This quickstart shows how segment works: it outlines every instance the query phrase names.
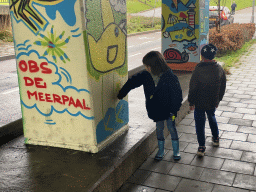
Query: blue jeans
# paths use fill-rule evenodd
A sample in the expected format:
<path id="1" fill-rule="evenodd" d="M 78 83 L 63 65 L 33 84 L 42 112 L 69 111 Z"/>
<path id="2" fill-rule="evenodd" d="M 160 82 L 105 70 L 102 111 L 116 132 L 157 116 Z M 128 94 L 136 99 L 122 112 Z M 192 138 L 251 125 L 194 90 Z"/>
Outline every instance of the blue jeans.
<path id="1" fill-rule="evenodd" d="M 165 140 L 163 132 L 164 128 L 164 121 L 168 122 L 167 123 L 167 127 L 170 132 L 172 140 L 178 140 L 178 136 L 175 124 L 175 120 L 173 120 L 170 118 L 166 119 L 168 120 L 160 121 L 156 122 L 156 129 L 157 139 L 161 141 L 164 141 Z"/>
<path id="2" fill-rule="evenodd" d="M 209 125 L 212 133 L 213 138 L 215 139 L 219 136 L 219 132 L 217 122 L 215 116 L 215 110 L 217 109 L 209 110 L 202 110 L 195 108 L 194 112 L 195 124 L 197 136 L 198 142 L 200 147 L 201 146 L 205 146 L 205 126 L 206 118 L 205 114 L 206 112 L 209 121 Z"/>

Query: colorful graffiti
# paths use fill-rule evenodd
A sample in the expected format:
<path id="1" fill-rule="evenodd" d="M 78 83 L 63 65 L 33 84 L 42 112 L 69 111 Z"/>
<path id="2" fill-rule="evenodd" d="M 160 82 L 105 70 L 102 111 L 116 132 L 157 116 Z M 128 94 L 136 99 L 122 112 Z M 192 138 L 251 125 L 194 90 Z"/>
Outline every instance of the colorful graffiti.
<path id="1" fill-rule="evenodd" d="M 36 7 L 36 5 L 43 6 L 45 7 L 48 17 L 52 19 L 53 21 L 56 17 L 56 11 L 58 11 L 69 25 L 73 25 L 75 24 L 75 20 L 74 5 L 76 1 L 76 0 L 72 1 L 62 0 L 10 0 L 10 11 L 13 15 L 13 16 L 18 22 L 23 21 L 36 35 L 40 30 L 44 31 L 48 24 L 48 22 L 44 16 L 40 13 Z M 69 14 L 66 14 L 68 9 Z"/>
<path id="2" fill-rule="evenodd" d="M 196 65 L 200 62 L 200 53 L 199 55 L 200 47 L 200 43 L 201 33 L 201 28 L 204 24 L 204 22 L 201 22 L 200 15 L 201 17 L 201 7 L 202 3 L 198 4 L 200 0 L 163 0 L 162 3 L 162 50 L 165 57 L 167 61 L 169 66 L 174 70 L 193 70 Z M 209 31 L 205 31 L 206 33 Z"/>
<path id="3" fill-rule="evenodd" d="M 123 68 L 117 71 L 120 75 L 125 75 L 127 66 L 126 55 L 127 55 L 126 50 L 127 43 L 126 40 L 126 4 L 122 1 L 96 0 L 94 1 L 86 1 L 85 4 L 88 10 L 85 15 L 86 16 L 88 33 L 87 34 L 89 50 L 88 56 L 91 64 L 88 63 L 88 70 L 97 80 L 103 73 L 107 73 L 118 68 Z M 98 7 L 99 11 L 95 12 L 90 11 L 90 7 Z"/>
<path id="4" fill-rule="evenodd" d="M 65 33 L 65 31 L 64 31 L 59 35 L 57 36 L 55 35 L 53 30 L 54 26 L 52 26 L 49 36 L 47 37 L 41 33 L 39 34 L 42 39 L 43 37 L 43 40 L 39 40 L 34 42 L 34 44 L 40 46 L 45 47 L 47 48 L 43 55 L 44 56 L 49 55 L 47 54 L 52 55 L 52 57 L 57 64 L 57 60 L 56 55 L 60 58 L 62 62 L 66 63 L 65 59 L 69 61 L 71 61 L 70 60 L 66 53 L 60 48 L 64 46 L 69 42 L 70 38 L 70 36 L 60 42 L 57 42 L 62 39 L 62 38 Z"/>
<path id="5" fill-rule="evenodd" d="M 127 98 L 120 101 L 116 98 L 117 93 L 127 79 L 127 69 L 126 32 L 126 1 L 102 0 L 89 1 L 75 0 L 10 0 L 10 10 L 14 37 L 18 76 L 20 91 L 22 113 L 23 117 L 25 142 L 30 144 L 55 146 L 93 152 L 97 152 L 111 141 L 113 135 L 120 134 L 126 129 L 128 121 L 128 105 Z"/>
<path id="6" fill-rule="evenodd" d="M 116 131 L 128 123 L 128 102 L 124 100 L 120 101 L 114 108 L 109 104 L 109 100 L 104 96 L 104 92 L 112 90 L 114 95 L 120 90 L 120 78 L 127 76 L 127 53 L 126 49 L 127 43 L 126 20 L 126 4 L 124 0 L 117 1 L 111 0 L 97 0 L 93 1 L 85 1 L 86 13 L 85 12 L 87 33 L 84 34 L 87 39 L 88 46 L 87 59 L 88 57 L 87 67 L 88 71 L 94 80 L 92 83 L 101 82 L 103 87 L 102 91 L 93 91 L 93 94 L 100 96 L 102 101 L 101 106 L 94 106 L 103 110 L 100 116 L 104 117 L 97 123 L 97 142 L 100 143 Z M 91 11 L 90 7 L 95 7 L 100 11 Z M 110 87 L 108 83 L 110 78 L 113 83 Z M 115 72 L 118 76 L 113 77 Z"/>

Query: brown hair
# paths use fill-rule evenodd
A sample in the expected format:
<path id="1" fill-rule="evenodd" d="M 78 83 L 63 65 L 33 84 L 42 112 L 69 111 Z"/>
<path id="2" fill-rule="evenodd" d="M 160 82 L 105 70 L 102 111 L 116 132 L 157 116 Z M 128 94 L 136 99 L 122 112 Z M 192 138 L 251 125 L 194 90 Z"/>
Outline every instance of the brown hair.
<path id="1" fill-rule="evenodd" d="M 159 76 L 162 73 L 170 69 L 167 65 L 167 63 L 164 57 L 160 52 L 156 51 L 151 51 L 145 55 L 142 60 L 143 64 L 150 67 L 151 69 L 152 74 L 155 75 Z"/>

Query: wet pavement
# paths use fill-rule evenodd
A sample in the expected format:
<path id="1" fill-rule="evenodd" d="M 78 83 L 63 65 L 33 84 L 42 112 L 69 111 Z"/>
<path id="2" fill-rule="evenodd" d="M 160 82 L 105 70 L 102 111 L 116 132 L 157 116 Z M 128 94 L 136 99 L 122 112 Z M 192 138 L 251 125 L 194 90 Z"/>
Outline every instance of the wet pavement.
<path id="1" fill-rule="evenodd" d="M 218 123 L 220 134 L 220 147 L 213 147 L 211 140 L 211 133 L 208 122 L 206 122 L 206 152 L 204 158 L 199 158 L 196 154 L 198 146 L 195 130 L 195 124 L 193 111 L 189 114 L 178 124 L 177 128 L 179 135 L 181 156 L 181 160 L 176 162 L 171 159 L 173 154 L 170 135 L 166 138 L 165 155 L 163 160 L 159 162 L 154 161 L 154 157 L 158 150 L 157 148 L 150 156 L 133 174 L 117 192 L 133 192 L 137 191 L 154 192 L 196 192 L 200 191 L 211 192 L 256 192 L 256 95 L 256 44 L 254 44 L 249 53 L 241 57 L 238 63 L 242 63 L 236 68 L 231 68 L 231 75 L 227 75 L 227 87 L 224 97 L 216 111 L 216 118 Z"/>
<path id="2" fill-rule="evenodd" d="M 155 149 L 157 145 L 155 134 L 155 123 L 147 117 L 147 113 L 145 107 L 145 98 L 142 87 L 133 90 L 129 94 L 129 130 L 108 146 L 97 154 L 92 154 L 80 151 L 50 147 L 27 145 L 24 144 L 24 136 L 22 135 L 17 137 L 18 133 L 22 133 L 22 121 L 20 120 L 8 125 L 1 127 L 1 132 L 4 130 L 9 132 L 13 130 L 15 138 L 9 142 L 0 146 L 0 192 L 13 191 L 32 192 L 71 191 L 115 191 L 122 186 L 123 182 L 129 178 L 141 165 L 150 155 Z M 192 73 L 180 72 L 178 74 L 185 98 L 188 91 L 188 82 Z M 187 114 L 188 108 L 187 102 L 184 102 L 183 107 L 179 114 L 178 122 Z M 129 71 L 130 76 L 144 69 L 140 68 Z M 3 60 L 7 59 L 10 54 L 5 56 L 1 55 Z M 6 45 L 10 49 L 14 49 L 10 45 Z M 7 50 L 4 46 L 1 50 Z M 165 134 L 167 137 L 167 130 Z"/>

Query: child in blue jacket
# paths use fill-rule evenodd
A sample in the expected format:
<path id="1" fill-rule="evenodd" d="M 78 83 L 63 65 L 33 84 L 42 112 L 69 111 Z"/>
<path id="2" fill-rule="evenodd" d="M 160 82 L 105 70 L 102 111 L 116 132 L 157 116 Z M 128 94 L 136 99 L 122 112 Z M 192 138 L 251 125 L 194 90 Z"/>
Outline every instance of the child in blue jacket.
<path id="1" fill-rule="evenodd" d="M 175 125 L 175 118 L 181 106 L 182 100 L 183 100 L 181 87 L 177 77 L 167 65 L 165 59 L 161 53 L 157 51 L 151 51 L 144 56 L 142 61 L 147 71 L 144 71 L 133 76 L 128 80 L 119 92 L 118 99 L 122 99 L 128 94 L 130 90 L 143 85 L 146 99 L 146 107 L 148 114 L 149 118 L 156 122 L 156 130 L 159 150 L 155 157 L 155 160 L 162 160 L 164 155 L 164 148 L 165 140 L 163 132 L 164 126 L 164 121 L 167 121 L 167 127 L 170 132 L 172 140 L 173 152 L 173 159 L 178 160 L 181 158 L 179 152 L 179 140 L 177 132 Z"/>

